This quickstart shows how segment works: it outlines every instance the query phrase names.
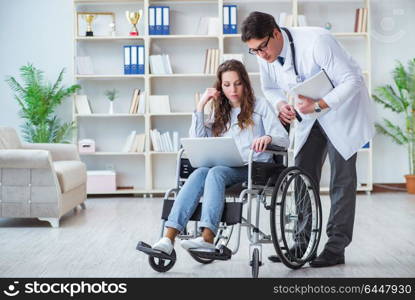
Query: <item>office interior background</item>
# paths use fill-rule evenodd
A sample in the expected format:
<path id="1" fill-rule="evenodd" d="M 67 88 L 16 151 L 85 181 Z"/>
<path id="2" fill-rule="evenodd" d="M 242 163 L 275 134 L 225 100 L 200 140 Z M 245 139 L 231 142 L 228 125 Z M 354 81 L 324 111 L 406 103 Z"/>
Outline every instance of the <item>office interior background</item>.
<path id="1" fill-rule="evenodd" d="M 6 181 L 21 182 L 11 186 L 28 186 L 19 173 L 8 175 L 3 171 L 2 211 L 0 222 L 0 277 L 251 277 L 248 242 L 243 231 L 240 250 L 231 261 L 200 265 L 176 244 L 178 259 L 173 270 L 164 274 L 152 271 L 145 255 L 134 249 L 139 239 L 154 243 L 159 237 L 163 193 L 175 185 L 176 150 L 174 146 L 159 152 L 151 144 L 151 130 L 156 129 L 163 133 L 169 131 L 172 139 L 175 131 L 180 138 L 186 136 L 197 92 L 201 93 L 213 84 L 215 76 L 206 71 L 207 49 L 218 49 L 217 61 L 229 54 L 241 54 L 248 71 L 257 95 L 262 95 L 256 58 L 251 56 L 240 39 L 240 24 L 250 11 L 257 10 L 271 13 L 278 20 L 285 11 L 288 25 L 298 26 L 305 20 L 308 26 L 327 27 L 360 64 L 371 94 L 376 93 L 376 88 L 393 82 L 393 71 L 399 61 L 405 66 L 415 58 L 415 36 L 412 32 L 415 25 L 415 0 L 267 0 L 259 1 L 237 0 L 175 1 L 57 0 L 0 0 L 0 102 L 0 125 L 14 128 L 23 142 L 22 119 L 14 93 L 6 81 L 10 75 L 21 81 L 19 68 L 29 63 L 43 71 L 46 80 L 54 82 L 64 67 L 65 71 L 62 83 L 67 87 L 78 83 L 81 87 L 77 94 L 87 96 L 92 115 L 77 114 L 74 96 L 65 97 L 54 113 L 64 122 L 76 121 L 73 142 L 78 150 L 78 142 L 87 139 L 95 140 L 96 152 L 79 155 L 89 170 L 114 171 L 116 178 L 114 191 L 90 190 L 84 208 L 80 208 L 79 192 L 85 183 L 69 176 L 48 185 L 49 190 L 38 189 L 35 199 L 47 197 L 49 202 L 58 201 L 42 194 L 56 193 L 56 184 L 66 184 L 57 198 L 69 204 L 47 222 L 30 213 L 50 209 L 45 205 L 31 209 L 26 205 L 18 217 L 6 217 L 15 207 L 7 206 L 7 197 L 18 203 L 22 188 L 6 189 Z M 314 270 L 306 266 L 294 272 L 283 265 L 270 263 L 266 257 L 275 252 L 271 244 L 263 248 L 260 277 L 413 277 L 415 273 L 415 257 L 413 237 L 415 233 L 415 195 L 406 192 L 405 177 L 409 172 L 408 153 L 406 146 L 394 143 L 390 137 L 377 133 L 369 146 L 358 153 L 358 170 L 359 188 L 357 203 L 354 240 L 346 251 L 346 265 Z M 169 35 L 148 35 L 148 6 L 169 6 Z M 124 49 L 126 45 L 144 45 L 144 74 L 124 74 Z M 219 19 L 222 5 L 237 5 L 237 34 L 223 34 L 221 21 L 215 24 L 213 18 Z M 149 55 L 168 54 L 173 74 L 153 74 Z M 404 117 L 373 102 L 377 123 L 385 119 L 404 127 Z M 76 12 L 114 12 L 115 23 L 109 15 L 98 15 L 92 23 L 93 37 L 85 37 L 86 25 L 85 18 Z M 166 110 L 150 112 L 149 95 L 168 95 L 170 107 Z M 322 183 L 323 223 L 327 221 L 330 203 L 327 193 L 329 170 L 325 165 Z M 144 12 L 138 23 L 138 38 L 128 36 L 133 27 L 127 20 L 124 12 L 140 10 Z M 354 31 L 357 8 L 368 8 L 367 30 Z M 141 151 L 124 151 L 131 134 L 145 134 Z M 147 101 L 143 113 L 130 113 L 134 91 L 140 88 L 140 103 Z M 104 92 L 115 88 L 119 93 L 113 103 L 113 114 L 109 116 L 111 103 Z M 79 68 L 87 68 L 92 60 L 93 73 L 80 74 Z M 261 221 L 266 228 L 269 217 L 265 211 Z M 320 250 L 326 239 L 324 225 Z M 80 57 L 87 57 L 88 61 L 80 66 Z M 306 18 L 294 19 L 298 14 Z M 116 28 L 108 26 L 113 21 Z"/>

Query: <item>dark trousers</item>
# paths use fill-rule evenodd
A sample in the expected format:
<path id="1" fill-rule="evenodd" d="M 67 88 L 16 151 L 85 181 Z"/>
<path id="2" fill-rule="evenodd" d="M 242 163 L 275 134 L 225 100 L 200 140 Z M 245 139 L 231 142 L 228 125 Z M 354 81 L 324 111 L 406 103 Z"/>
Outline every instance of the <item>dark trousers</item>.
<path id="1" fill-rule="evenodd" d="M 318 122 L 317 120 L 313 126 L 305 144 L 295 158 L 295 165 L 301 168 L 310 174 L 318 186 L 320 182 L 322 167 L 328 153 L 331 171 L 330 178 L 330 192 L 331 208 L 326 231 L 328 238 L 325 249 L 336 254 L 343 255 L 345 247 L 349 245 L 352 239 L 355 211 L 357 179 L 356 170 L 356 161 L 357 153 L 346 161 L 338 152 L 331 143 Z"/>

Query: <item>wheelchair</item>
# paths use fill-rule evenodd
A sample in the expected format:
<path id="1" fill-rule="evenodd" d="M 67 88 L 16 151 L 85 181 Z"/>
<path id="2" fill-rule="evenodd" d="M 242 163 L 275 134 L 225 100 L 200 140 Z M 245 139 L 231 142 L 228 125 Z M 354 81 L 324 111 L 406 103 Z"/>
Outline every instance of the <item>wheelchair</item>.
<path id="1" fill-rule="evenodd" d="M 289 268 L 294 269 L 300 268 L 315 256 L 321 236 L 322 222 L 322 211 L 318 187 L 309 175 L 298 167 L 288 167 L 288 154 L 286 150 L 274 145 L 268 145 L 266 152 L 273 153 L 273 163 L 253 162 L 253 150 L 251 150 L 249 157 L 247 182 L 227 187 L 225 194 L 225 203 L 218 232 L 215 238 L 215 249 L 188 249 L 190 256 L 201 264 L 209 264 L 216 260 L 229 260 L 239 249 L 241 237 L 241 227 L 246 227 L 249 244 L 249 264 L 252 270 L 252 278 L 258 278 L 259 268 L 262 264 L 262 244 L 273 244 L 277 255 L 283 264 Z M 177 185 L 165 193 L 161 217 L 162 221 L 160 238 L 164 235 L 164 226 L 176 197 L 186 180 L 195 169 L 191 165 L 188 159 L 184 157 L 184 149 L 180 149 L 177 158 Z M 141 241 L 137 244 L 136 249 L 148 255 L 149 263 L 154 270 L 160 272 L 166 272 L 174 266 L 176 259 L 176 254 L 175 250 L 169 255 L 151 248 L 147 243 Z M 178 235 L 178 239 L 189 239 L 199 236 L 197 223 L 200 219 L 203 200 L 202 198 L 184 230 Z M 270 233 L 266 233 L 259 228 L 261 207 L 270 211 Z M 229 247 L 232 234 L 236 234 L 235 246 Z M 190 229 L 190 221 L 194 221 L 194 230 Z"/>

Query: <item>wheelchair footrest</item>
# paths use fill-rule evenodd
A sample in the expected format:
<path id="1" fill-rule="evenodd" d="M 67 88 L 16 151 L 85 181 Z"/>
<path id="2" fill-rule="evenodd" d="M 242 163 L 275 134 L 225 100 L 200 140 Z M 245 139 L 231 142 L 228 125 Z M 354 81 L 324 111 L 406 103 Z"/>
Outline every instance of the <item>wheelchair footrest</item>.
<path id="1" fill-rule="evenodd" d="M 188 251 L 192 254 L 196 256 L 204 259 L 219 260 L 227 260 L 231 259 L 232 255 L 232 251 L 230 249 L 223 245 L 221 245 L 219 249 L 205 249 L 201 248 L 189 249 Z"/>
<path id="2" fill-rule="evenodd" d="M 140 251 L 150 256 L 159 258 L 163 259 L 172 260 L 176 260 L 172 256 L 158 250 L 152 249 L 153 248 L 149 245 L 141 241 L 139 241 L 136 247 L 136 250 Z"/>

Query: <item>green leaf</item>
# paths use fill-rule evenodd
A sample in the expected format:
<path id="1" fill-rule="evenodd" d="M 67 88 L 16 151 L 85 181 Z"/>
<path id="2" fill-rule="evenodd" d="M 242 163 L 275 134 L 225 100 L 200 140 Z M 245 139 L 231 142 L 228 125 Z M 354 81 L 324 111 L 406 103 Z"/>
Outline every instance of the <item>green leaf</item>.
<path id="1" fill-rule="evenodd" d="M 395 83 L 400 92 L 402 90 L 407 90 L 408 88 L 407 83 L 408 85 L 408 75 L 404 67 L 401 62 L 397 61 L 398 65 L 395 68 L 393 72 L 393 75 Z"/>
<path id="2" fill-rule="evenodd" d="M 388 136 L 396 143 L 400 145 L 404 144 L 403 141 L 402 141 L 394 135 L 394 133 L 390 131 L 386 128 L 380 124 L 376 123 L 378 124 L 375 124 L 376 130 L 377 128 L 378 133 Z"/>
<path id="3" fill-rule="evenodd" d="M 56 108 L 61 104 L 64 99 L 73 94 L 82 87 L 78 85 L 73 85 L 67 88 L 62 85 L 64 69 L 61 70 L 54 84 L 49 82 L 45 82 L 43 72 L 29 63 L 23 66 L 19 69 L 22 82 L 20 83 L 13 77 L 8 77 L 6 81 L 15 94 L 15 98 L 20 107 L 19 115 L 25 120 L 22 126 L 22 132 L 25 140 L 29 142 L 62 142 L 67 141 L 73 130 L 74 126 L 73 122 L 62 124 L 60 120 L 53 114 Z"/>
<path id="4" fill-rule="evenodd" d="M 376 88 L 376 90 L 379 95 L 372 95 L 375 97 L 373 97 L 375 101 L 381 103 L 386 107 L 390 109 L 395 112 L 403 112 L 405 109 L 405 107 L 401 100 L 394 90 L 391 85 L 386 85 Z"/>

